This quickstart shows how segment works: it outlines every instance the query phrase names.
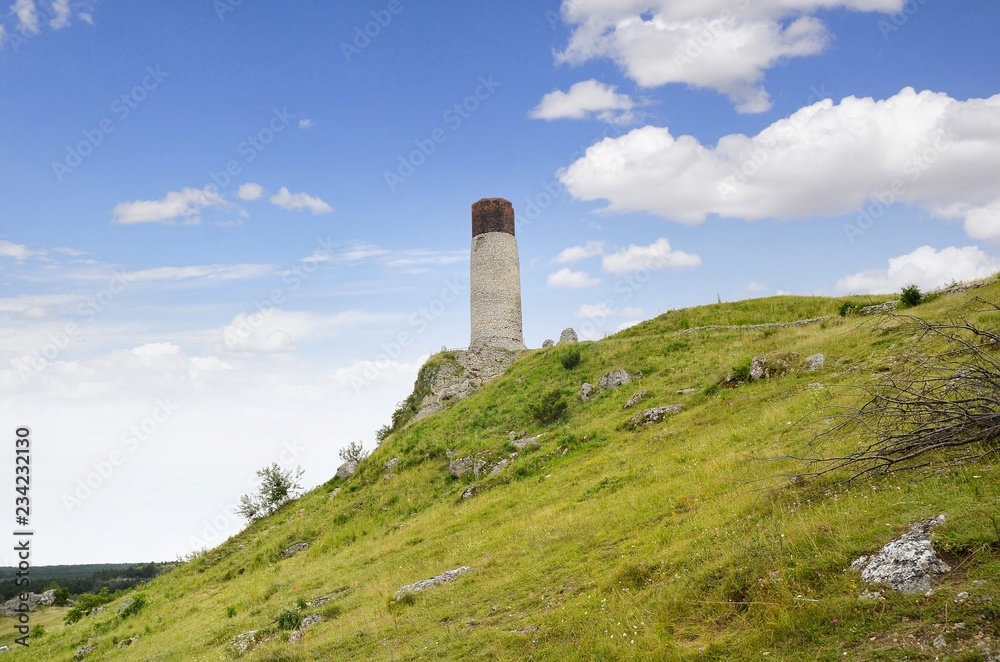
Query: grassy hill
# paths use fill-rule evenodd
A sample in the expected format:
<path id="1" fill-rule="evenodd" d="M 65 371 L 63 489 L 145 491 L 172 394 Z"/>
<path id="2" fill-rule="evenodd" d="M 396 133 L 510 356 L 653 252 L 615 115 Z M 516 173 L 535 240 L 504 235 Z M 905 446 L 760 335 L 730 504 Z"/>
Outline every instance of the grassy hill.
<path id="1" fill-rule="evenodd" d="M 230 642 L 240 633 L 257 630 L 257 643 L 241 657 L 248 660 L 401 660 L 434 659 L 557 660 L 977 660 L 983 644 L 1000 654 L 1000 472 L 991 464 L 936 465 L 912 474 L 845 486 L 830 479 L 788 480 L 803 467 L 780 457 L 799 451 L 806 431 L 796 422 L 822 406 L 852 397 L 849 388 L 893 371 L 911 335 L 874 329 L 871 317 L 838 316 L 844 299 L 784 296 L 674 311 L 598 342 L 579 344 L 580 364 L 568 371 L 560 361 L 566 346 L 529 352 L 476 395 L 392 434 L 348 480 L 331 480 L 219 546 L 141 588 L 147 606 L 125 619 L 117 615 L 120 599 L 105 612 L 68 626 L 49 623 L 46 634 L 11 659 L 68 661 L 82 646 L 95 646 L 87 660 L 225 660 L 239 657 Z M 909 523 L 944 513 L 948 521 L 935 530 L 935 544 L 955 569 L 928 596 L 887 594 L 883 601 L 860 601 L 860 576 L 844 568 L 907 530 Z M 719 389 L 719 380 L 757 354 L 826 354 L 824 369 Z M 509 431 L 543 435 L 494 476 L 451 478 L 448 458 L 475 455 L 490 464 L 513 453 Z M 931 319 L 940 318 L 973 295 L 1000 302 L 1000 279 L 972 293 L 946 295 L 906 312 Z M 618 367 L 643 374 L 637 382 L 580 402 L 579 387 Z M 473 569 L 454 581 L 396 602 L 397 588 L 463 566 Z M 623 425 L 643 407 L 681 404 L 681 413 L 633 432 Z M 543 426 L 532 412 L 553 391 L 561 392 L 569 408 L 558 422 Z M 324 618 L 292 644 L 278 620 L 319 613 Z M 640 388 L 651 396 L 627 412 L 623 405 Z M 284 559 L 281 551 L 304 540 L 309 549 Z M 977 321 L 985 327 L 1000 328 L 1000 318 L 983 314 Z M 134 645 L 117 649 L 116 643 L 139 635 Z M 797 327 L 777 324 L 824 317 Z M 400 457 L 389 477 L 383 463 Z M 761 328 L 702 328 L 763 324 Z M 320 606 L 308 605 L 320 596 L 331 596 Z M 835 438 L 828 452 L 843 451 Z"/>

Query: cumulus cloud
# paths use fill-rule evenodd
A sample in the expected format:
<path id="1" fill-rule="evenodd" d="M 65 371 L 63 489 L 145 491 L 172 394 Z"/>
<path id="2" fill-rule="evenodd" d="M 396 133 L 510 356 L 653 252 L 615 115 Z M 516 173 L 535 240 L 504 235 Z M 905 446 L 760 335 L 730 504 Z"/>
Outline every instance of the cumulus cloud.
<path id="1" fill-rule="evenodd" d="M 564 268 L 548 276 L 547 283 L 549 287 L 557 288 L 578 289 L 597 286 L 601 282 L 599 278 L 592 278 L 587 273 L 579 271 L 574 271 L 568 268 Z"/>
<path id="2" fill-rule="evenodd" d="M 161 223 L 170 224 L 177 222 L 185 224 L 199 224 L 201 211 L 205 208 L 229 204 L 211 186 L 203 189 L 186 188 L 180 191 L 169 192 L 165 197 L 159 200 L 125 202 L 117 204 L 113 211 L 115 224 Z"/>
<path id="3" fill-rule="evenodd" d="M 575 246 L 564 249 L 554 260 L 560 264 L 569 264 L 592 257 L 603 255 L 605 251 L 605 246 L 604 242 L 598 241 L 591 241 L 581 246 Z"/>
<path id="4" fill-rule="evenodd" d="M 633 111 L 636 104 L 629 95 L 618 93 L 616 87 L 591 79 L 574 84 L 567 92 L 556 90 L 546 94 L 538 105 L 529 114 L 530 118 L 547 120 L 564 119 L 583 119 L 595 116 L 603 121 L 618 124 L 630 124 L 635 118 Z"/>
<path id="5" fill-rule="evenodd" d="M 301 129 L 308 129 L 314 126 L 314 122 L 310 119 L 305 118 L 298 121 L 298 127 Z"/>
<path id="6" fill-rule="evenodd" d="M 559 178 L 573 196 L 583 200 L 607 199 L 606 212 L 643 211 L 688 224 L 697 224 L 710 215 L 751 220 L 773 218 L 781 220 L 850 214 L 861 210 L 870 215 L 894 203 L 919 205 L 940 218 L 962 219 L 970 236 L 1000 241 L 1000 121 L 1000 95 L 985 99 L 954 100 L 945 94 L 908 88 L 885 100 L 849 97 L 836 104 L 829 99 L 816 103 L 774 123 L 754 136 L 732 134 L 721 138 L 715 146 L 704 145 L 691 136 L 674 137 L 667 128 L 647 126 L 617 138 L 608 138 L 589 148 L 584 157 L 559 172 Z"/>
<path id="7" fill-rule="evenodd" d="M 730 97 L 740 112 L 754 113 L 768 110 L 772 103 L 762 83 L 766 70 L 787 59 L 819 54 L 831 40 L 825 25 L 812 14 L 820 10 L 841 9 L 883 13 L 900 11 L 905 0 L 565 0 L 562 6 L 562 18 L 572 29 L 567 47 L 555 57 L 559 63 L 581 64 L 594 59 L 611 59 L 631 78 L 644 88 L 676 83 L 715 90 Z"/>
<path id="8" fill-rule="evenodd" d="M 17 17 L 18 23 L 18 28 L 22 33 L 32 35 L 39 33 L 39 15 L 37 7 L 34 0 L 16 0 L 10 10 L 13 15 Z"/>
<path id="9" fill-rule="evenodd" d="M 330 315 L 323 315 L 307 312 L 292 312 L 279 309 L 271 309 L 262 311 L 239 313 L 222 331 L 222 349 L 234 353 L 284 353 L 296 351 L 296 343 L 329 338 L 345 329 L 386 321 L 393 317 L 352 310 Z"/>
<path id="10" fill-rule="evenodd" d="M 67 28 L 70 24 L 71 15 L 70 0 L 54 0 L 52 3 L 52 9 L 53 15 L 50 21 L 50 26 L 56 30 Z"/>
<path id="11" fill-rule="evenodd" d="M 667 269 L 695 267 L 700 266 L 702 262 L 700 256 L 672 249 L 668 239 L 661 238 L 652 244 L 647 246 L 630 245 L 629 247 L 604 256 L 602 260 L 602 267 L 606 271 L 619 276 L 645 270 L 653 271 Z"/>
<path id="12" fill-rule="evenodd" d="M 245 201 L 251 201 L 259 199 L 263 195 L 264 191 L 263 187 L 259 184 L 255 183 L 245 183 L 238 188 L 237 197 Z"/>
<path id="13" fill-rule="evenodd" d="M 23 260 L 33 255 L 33 252 L 29 250 L 26 246 L 5 240 L 0 240 L 0 257 L 9 257 L 19 260 Z"/>
<path id="14" fill-rule="evenodd" d="M 331 213 L 333 210 L 331 206 L 322 200 L 305 193 L 292 194 L 287 187 L 282 187 L 279 192 L 269 199 L 275 205 L 284 209 L 294 211 L 308 210 L 315 214 Z"/>
<path id="15" fill-rule="evenodd" d="M 889 259 L 887 268 L 868 270 L 845 277 L 836 283 L 836 290 L 846 293 L 882 293 L 896 291 L 910 284 L 915 284 L 925 291 L 955 281 L 969 281 L 989 276 L 1000 270 L 1000 258 L 989 254 L 977 247 L 949 247 L 939 251 L 929 246 L 923 246 L 908 254 Z"/>
<path id="16" fill-rule="evenodd" d="M 275 273 L 276 269 L 273 265 L 263 264 L 238 264 L 234 265 L 201 265 L 181 267 L 163 267 L 134 271 L 124 274 L 124 279 L 128 282 L 141 283 L 188 280 L 223 281 L 238 280 L 256 278 L 270 275 Z"/>

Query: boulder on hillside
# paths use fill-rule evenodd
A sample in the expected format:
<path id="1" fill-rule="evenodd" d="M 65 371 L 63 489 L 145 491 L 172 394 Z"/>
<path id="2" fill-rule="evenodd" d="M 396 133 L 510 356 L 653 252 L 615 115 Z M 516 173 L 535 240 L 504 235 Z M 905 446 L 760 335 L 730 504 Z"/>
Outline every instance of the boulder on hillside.
<path id="1" fill-rule="evenodd" d="M 634 430 L 647 425 L 658 422 L 673 414 L 681 413 L 681 405 L 667 405 L 648 409 L 632 417 L 626 424 L 627 427 Z"/>
<path id="2" fill-rule="evenodd" d="M 809 356 L 805 360 L 805 367 L 807 371 L 816 371 L 822 369 L 825 364 L 825 355 L 820 353 Z"/>
<path id="3" fill-rule="evenodd" d="M 384 463 L 384 472 L 390 472 L 396 467 L 400 460 L 400 457 L 394 457 Z"/>
<path id="4" fill-rule="evenodd" d="M 642 400 L 649 396 L 648 390 L 643 389 L 633 394 L 625 404 L 622 409 L 629 409 L 635 406 Z"/>
<path id="5" fill-rule="evenodd" d="M 355 473 L 358 468 L 358 462 L 354 461 L 349 461 L 342 464 L 337 470 L 335 477 L 339 479 L 346 479 Z"/>
<path id="6" fill-rule="evenodd" d="M 851 568 L 860 571 L 862 579 L 867 584 L 882 584 L 890 586 L 894 591 L 907 594 L 924 592 L 931 588 L 932 580 L 950 571 L 951 567 L 936 555 L 931 542 L 931 529 L 946 521 L 944 515 L 913 524 L 907 533 L 888 543 L 872 556 L 862 556 L 851 563 Z"/>
<path id="7" fill-rule="evenodd" d="M 441 584 L 453 581 L 462 575 L 473 570 L 471 567 L 463 566 L 453 570 L 451 570 L 431 578 L 401 587 L 396 593 L 394 599 L 398 601 L 402 597 L 407 594 L 410 594 L 433 588 Z"/>
<path id="8" fill-rule="evenodd" d="M 609 390 L 617 388 L 624 385 L 630 384 L 632 380 L 628 372 L 623 369 L 617 369 L 609 372 L 602 376 L 599 381 L 600 388 L 604 390 Z"/>
<path id="9" fill-rule="evenodd" d="M 581 401 L 586 402 L 589 400 L 594 392 L 594 385 L 587 383 L 581 385 L 580 393 L 580 397 Z"/>
<path id="10" fill-rule="evenodd" d="M 473 456 L 467 456 L 462 458 L 450 459 L 448 471 L 453 478 L 459 479 L 468 474 L 473 473 L 478 478 L 480 471 L 485 467 L 485 462 Z"/>
<path id="11" fill-rule="evenodd" d="M 306 550 L 309 549 L 309 544 L 306 542 L 300 542 L 291 546 L 283 551 L 280 556 L 282 558 L 287 558 Z"/>
<path id="12" fill-rule="evenodd" d="M 571 327 L 562 331 L 558 344 L 571 344 L 579 342 L 577 334 L 575 330 Z"/>
<path id="13" fill-rule="evenodd" d="M 750 365 L 750 376 L 751 380 L 756 381 L 777 377 L 788 373 L 793 369 L 798 355 L 793 353 L 773 357 L 759 356 L 753 358 Z"/>
<path id="14" fill-rule="evenodd" d="M 542 349 L 547 349 L 552 347 L 556 344 L 555 343 L 554 341 L 550 339 L 546 339 L 543 343 L 542 345 Z"/>

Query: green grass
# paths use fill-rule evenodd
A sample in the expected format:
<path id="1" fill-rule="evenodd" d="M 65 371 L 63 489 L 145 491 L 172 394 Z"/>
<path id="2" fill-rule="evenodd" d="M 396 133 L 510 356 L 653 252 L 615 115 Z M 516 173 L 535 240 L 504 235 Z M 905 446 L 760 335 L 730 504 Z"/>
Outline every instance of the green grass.
<path id="1" fill-rule="evenodd" d="M 69 659 L 82 645 L 97 645 L 93 660 L 235 660 L 229 642 L 240 633 L 257 629 L 261 642 L 243 660 L 400 660 L 433 659 L 558 660 L 705 660 L 976 659 L 973 637 L 1000 638 L 1000 477 L 992 465 L 974 464 L 847 487 L 786 478 L 801 470 L 793 462 L 769 460 L 799 449 L 798 421 L 819 406 L 841 400 L 849 387 L 871 379 L 871 370 L 889 370 L 908 338 L 874 333 L 869 318 L 839 317 L 843 298 L 779 297 L 674 311 L 596 343 L 579 344 L 580 360 L 571 370 L 563 366 L 561 349 L 530 351 L 478 394 L 393 433 L 348 481 L 332 480 L 171 573 L 142 587 L 146 605 L 125 620 L 116 613 L 122 597 L 100 615 L 69 626 L 48 618 L 45 635 L 15 659 Z M 937 544 L 957 567 L 930 597 L 889 595 L 884 602 L 860 602 L 859 576 L 843 570 L 858 556 L 875 550 L 915 521 L 942 513 L 949 518 L 937 531 Z M 824 370 L 715 390 L 710 387 L 757 354 L 826 354 Z M 455 480 L 448 475 L 446 450 L 498 459 L 512 452 L 506 435 L 513 430 L 542 435 L 538 449 L 525 449 L 500 475 Z M 637 410 L 622 411 L 623 403 L 640 387 L 651 392 L 640 408 L 681 403 L 683 412 L 633 433 L 622 426 Z M 616 367 L 643 374 L 638 383 L 579 402 L 579 386 Z M 475 568 L 455 581 L 395 602 L 397 588 L 464 565 Z M 694 327 L 774 323 L 829 316 L 828 320 L 801 327 L 676 333 Z M 298 644 L 289 644 L 283 625 L 315 612 L 325 616 Z M 912 309 L 921 317 L 938 318 L 970 295 L 949 295 Z M 532 414 L 550 393 L 565 394 L 566 412 L 550 421 Z M 1000 299 L 1000 282 L 971 293 L 994 301 Z M 280 551 L 302 540 L 311 548 L 286 560 Z M 382 464 L 400 456 L 393 479 L 384 480 Z M 301 608 L 304 602 L 334 593 L 323 606 Z M 125 649 L 114 644 L 137 633 L 141 640 Z M 930 645 L 943 632 L 949 644 L 942 652 Z M 969 591 L 970 601 L 954 603 L 959 591 Z M 474 483 L 475 497 L 460 497 Z"/>

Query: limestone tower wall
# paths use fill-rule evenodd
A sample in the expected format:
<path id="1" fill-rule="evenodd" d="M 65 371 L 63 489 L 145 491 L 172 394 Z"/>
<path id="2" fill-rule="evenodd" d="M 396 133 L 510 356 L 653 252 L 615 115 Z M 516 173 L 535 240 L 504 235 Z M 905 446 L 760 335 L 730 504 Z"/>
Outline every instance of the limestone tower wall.
<path id="1" fill-rule="evenodd" d="M 525 349 L 523 338 L 519 258 L 515 232 L 515 217 L 512 203 L 502 198 L 487 198 L 476 202 L 472 207 L 471 288 L 471 347 L 486 345 L 511 350 Z"/>

